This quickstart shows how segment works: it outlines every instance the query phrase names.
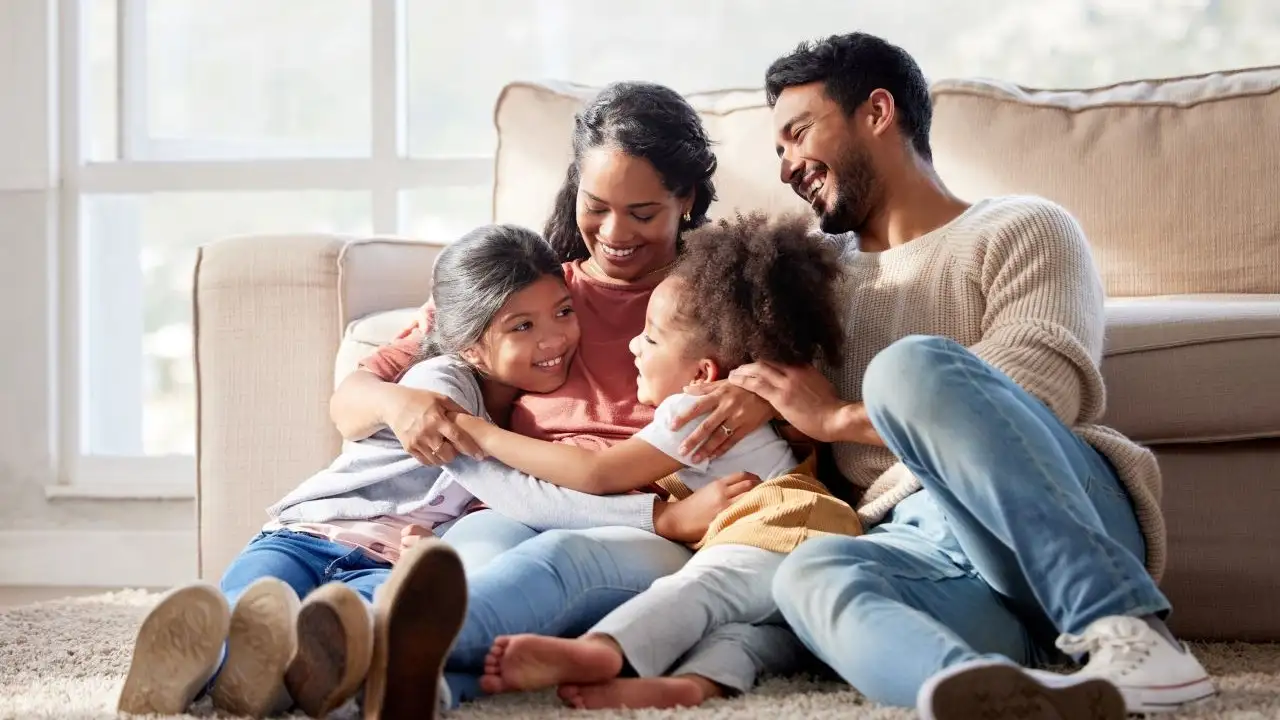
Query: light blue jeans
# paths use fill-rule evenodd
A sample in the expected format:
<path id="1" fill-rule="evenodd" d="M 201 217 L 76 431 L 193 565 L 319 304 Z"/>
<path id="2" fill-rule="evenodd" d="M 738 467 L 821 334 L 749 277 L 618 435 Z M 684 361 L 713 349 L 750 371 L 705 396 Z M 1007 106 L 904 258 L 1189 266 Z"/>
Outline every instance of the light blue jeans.
<path id="1" fill-rule="evenodd" d="M 466 620 L 445 667 L 453 707 L 481 696 L 478 681 L 484 666 L 484 659 L 498 635 L 533 633 L 564 637 L 579 637 L 621 604 L 647 589 L 655 580 L 678 571 L 692 555 L 687 548 L 647 532 L 627 527 L 608 527 L 583 530 L 551 530 L 529 538 L 533 531 L 489 509 L 468 515 L 442 535 L 443 540 L 459 548 L 465 559 L 468 543 L 454 534 L 465 532 L 474 538 L 508 538 L 514 544 L 503 552 L 494 552 L 486 564 L 468 564 L 468 603 Z M 791 672 L 810 656 L 790 631 L 777 625 L 724 625 L 705 637 L 679 661 L 671 674 L 697 674 L 737 691 L 748 690 L 758 675 Z M 499 550 L 495 541 L 489 549 Z"/>
<path id="2" fill-rule="evenodd" d="M 309 593 L 328 582 L 345 583 L 372 604 L 374 591 L 390 576 L 392 564 L 373 559 L 362 550 L 312 535 L 286 530 L 260 532 L 230 564 L 220 582 L 220 588 L 231 607 L 254 581 L 266 577 L 277 578 L 290 585 L 299 598 L 305 598 Z M 464 516 L 440 528 L 439 533 L 458 553 L 468 573 L 484 566 L 500 553 L 536 535 L 535 531 L 521 524 L 510 521 L 496 522 L 485 518 L 492 510 Z"/>
<path id="3" fill-rule="evenodd" d="M 805 543 L 783 562 L 774 581 L 774 595 L 785 617 L 804 644 L 848 682 L 874 701 L 911 707 L 924 680 L 949 665 L 981 657 L 1001 658 L 1027 666 L 1058 658 L 1051 644 L 1058 632 L 1078 633 L 1101 616 L 1165 616 L 1171 607 L 1144 566 L 1145 546 L 1130 499 L 1109 462 L 1061 423 L 1044 404 L 963 347 L 947 339 L 913 336 L 896 342 L 873 359 L 863 380 L 863 397 L 874 428 L 925 487 L 898 505 L 885 521 L 860 538 L 821 538 Z"/>

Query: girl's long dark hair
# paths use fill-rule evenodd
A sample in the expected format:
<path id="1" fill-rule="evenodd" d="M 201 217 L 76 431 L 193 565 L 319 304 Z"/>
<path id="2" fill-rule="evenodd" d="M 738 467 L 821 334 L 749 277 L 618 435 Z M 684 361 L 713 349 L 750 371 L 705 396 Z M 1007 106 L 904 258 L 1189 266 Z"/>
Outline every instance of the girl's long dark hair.
<path id="1" fill-rule="evenodd" d="M 549 275 L 563 278 L 562 266 L 548 243 L 534 231 L 515 225 L 485 225 L 468 232 L 442 250 L 433 269 L 432 295 L 435 311 L 431 329 L 423 343 L 420 359 L 458 352 L 478 342 L 496 315 L 511 296 Z"/>

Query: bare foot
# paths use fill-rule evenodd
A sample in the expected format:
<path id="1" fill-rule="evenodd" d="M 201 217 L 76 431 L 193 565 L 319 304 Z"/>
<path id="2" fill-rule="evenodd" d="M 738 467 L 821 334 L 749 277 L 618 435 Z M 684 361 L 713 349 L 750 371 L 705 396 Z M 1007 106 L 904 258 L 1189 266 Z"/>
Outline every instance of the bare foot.
<path id="1" fill-rule="evenodd" d="M 596 683 L 615 678 L 621 670 L 623 658 L 621 652 L 607 640 L 586 638 L 580 639 L 566 639 L 536 635 L 498 636 L 485 661 L 485 669 L 480 681 L 482 690 L 490 694 L 515 691 L 534 690 L 566 683 Z"/>
<path id="2" fill-rule="evenodd" d="M 674 677 L 615 679 L 600 684 L 588 685 L 562 685 L 558 692 L 560 699 L 575 709 L 626 709 L 696 707 L 711 697 L 717 697 L 722 694 L 718 686 L 701 678 L 688 676 Z"/>

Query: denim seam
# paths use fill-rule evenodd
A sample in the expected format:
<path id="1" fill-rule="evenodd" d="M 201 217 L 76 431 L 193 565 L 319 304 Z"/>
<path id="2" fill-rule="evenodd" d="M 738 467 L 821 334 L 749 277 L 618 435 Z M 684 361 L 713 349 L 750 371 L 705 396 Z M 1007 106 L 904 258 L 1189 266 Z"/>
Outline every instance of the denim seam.
<path id="1" fill-rule="evenodd" d="M 995 401 L 981 382 L 974 382 L 978 377 L 974 369 L 968 364 L 951 359 L 952 364 L 959 369 L 972 388 L 976 390 L 1005 424 L 1011 435 L 1017 438 L 1017 444 L 1026 458 L 1030 459 L 1045 479 L 1049 475 L 1043 463 L 1025 444 L 1025 440 L 1005 412 L 1001 404 Z M 1086 533 L 1089 543 L 1107 559 L 1109 573 L 1115 585 L 1124 587 L 1129 606 L 1141 605 L 1134 591 L 1132 583 L 1126 582 L 1115 555 L 1097 541 L 1092 533 Z M 1065 507 L 1065 495 L 1055 482 L 1051 481 L 1047 483 L 1060 506 Z"/>
<path id="2" fill-rule="evenodd" d="M 361 552 L 360 548 L 351 548 L 349 552 L 335 559 L 328 564 L 325 569 L 325 575 L 326 579 L 332 579 L 337 573 L 345 571 L 349 569 L 340 566 L 355 553 Z"/>

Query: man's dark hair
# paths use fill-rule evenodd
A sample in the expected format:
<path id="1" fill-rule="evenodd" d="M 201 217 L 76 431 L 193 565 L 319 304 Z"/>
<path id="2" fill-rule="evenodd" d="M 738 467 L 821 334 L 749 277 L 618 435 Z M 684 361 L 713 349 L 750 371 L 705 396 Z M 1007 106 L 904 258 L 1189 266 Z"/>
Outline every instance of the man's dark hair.
<path id="1" fill-rule="evenodd" d="M 810 364 L 820 357 L 833 364 L 839 362 L 843 337 L 837 295 L 840 272 L 837 248 L 832 240 L 810 230 L 811 218 L 792 214 L 772 219 L 760 212 L 720 220 L 689 233 L 683 253 L 672 275 L 682 282 L 679 313 L 685 327 L 705 343 L 709 355 L 728 370 L 749 362 L 766 361 L 786 365 Z"/>
<path id="2" fill-rule="evenodd" d="M 793 52 L 774 61 L 766 72 L 766 96 L 771 108 L 785 88 L 822 81 L 826 95 L 839 105 L 848 117 L 864 102 L 875 89 L 884 89 L 892 95 L 895 102 L 899 127 L 917 153 L 926 161 L 933 162 L 929 140 L 932 108 L 927 81 L 915 60 L 903 49 L 873 35 L 856 32 L 802 43 Z"/>

